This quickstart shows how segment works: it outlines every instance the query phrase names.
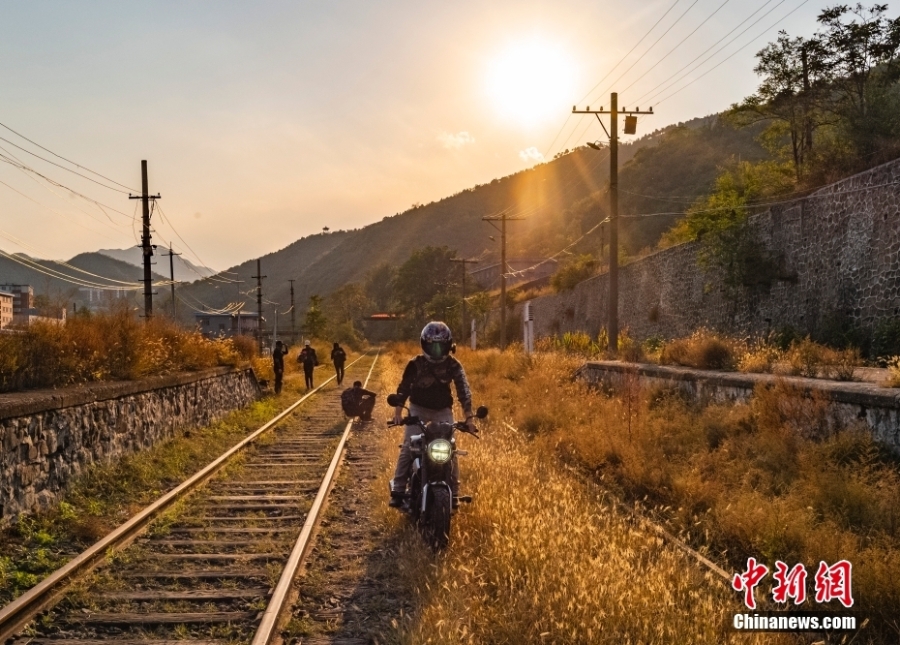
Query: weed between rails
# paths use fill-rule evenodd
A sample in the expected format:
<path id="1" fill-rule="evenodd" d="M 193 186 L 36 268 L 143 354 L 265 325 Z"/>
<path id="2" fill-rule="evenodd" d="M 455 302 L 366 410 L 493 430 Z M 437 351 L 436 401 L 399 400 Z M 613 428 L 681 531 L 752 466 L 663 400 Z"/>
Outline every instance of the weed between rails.
<path id="1" fill-rule="evenodd" d="M 397 558 L 397 584 L 415 591 L 417 610 L 394 621 L 394 632 L 385 642 L 414 643 L 785 643 L 796 641 L 773 634 L 753 636 L 730 631 L 731 615 L 742 607 L 735 593 L 657 537 L 635 529 L 628 519 L 612 510 L 593 486 L 561 466 L 556 458 L 561 429 L 571 430 L 604 403 L 570 381 L 576 360 L 561 358 L 531 360 L 518 356 L 490 351 L 460 353 L 478 402 L 491 406 L 491 419 L 484 423 L 481 442 L 464 435 L 457 438 L 461 448 L 471 451 L 460 463 L 463 491 L 474 495 L 475 501 L 454 516 L 450 549 L 435 558 L 405 519 L 392 515 L 381 496 L 379 520 L 402 536 Z M 400 430 L 381 435 L 385 481 L 390 478 Z M 533 423 L 534 438 L 504 427 L 505 418 L 521 425 L 540 411 L 540 420 Z M 404 360 L 396 357 L 383 373 L 389 388 L 399 379 Z M 414 346 L 395 348 L 394 357 L 413 355 Z M 571 395 L 579 397 L 566 407 L 561 399 Z"/>

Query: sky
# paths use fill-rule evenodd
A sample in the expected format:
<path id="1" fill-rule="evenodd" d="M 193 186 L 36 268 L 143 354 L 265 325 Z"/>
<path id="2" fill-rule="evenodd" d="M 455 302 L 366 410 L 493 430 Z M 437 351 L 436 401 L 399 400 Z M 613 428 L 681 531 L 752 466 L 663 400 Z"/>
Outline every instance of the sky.
<path id="1" fill-rule="evenodd" d="M 754 54 L 784 29 L 792 35 L 812 35 L 819 11 L 835 3 L 821 0 L 573 0 L 428 3 L 393 0 L 275 1 L 0 1 L 0 123 L 48 150 L 42 150 L 0 126 L 0 250 L 65 260 L 81 252 L 135 245 L 138 201 L 127 197 L 141 187 L 140 161 L 148 160 L 150 192 L 162 195 L 153 217 L 154 241 L 170 242 L 189 259 L 221 270 L 323 230 L 353 229 L 529 167 L 559 152 L 606 136 L 594 118 L 571 114 L 572 106 L 609 106 L 609 91 L 619 91 L 619 107 L 654 107 L 655 116 L 639 118 L 638 134 L 725 109 L 755 91 Z M 15 145 L 92 178 L 104 187 L 32 156 Z M 686 64 L 710 60 L 692 72 Z M 49 184 L 32 170 L 65 187 Z"/>

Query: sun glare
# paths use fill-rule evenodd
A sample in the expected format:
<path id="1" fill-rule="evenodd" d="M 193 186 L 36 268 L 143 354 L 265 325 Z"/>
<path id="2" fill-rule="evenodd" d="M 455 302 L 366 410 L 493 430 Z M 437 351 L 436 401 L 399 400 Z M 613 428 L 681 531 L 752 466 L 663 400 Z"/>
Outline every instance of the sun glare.
<path id="1" fill-rule="evenodd" d="M 497 110 L 505 117 L 525 126 L 532 126 L 549 119 L 559 118 L 571 100 L 575 76 L 573 62 L 562 47 L 540 40 L 532 40 L 512 44 L 500 51 L 491 61 L 487 76 L 488 92 Z"/>

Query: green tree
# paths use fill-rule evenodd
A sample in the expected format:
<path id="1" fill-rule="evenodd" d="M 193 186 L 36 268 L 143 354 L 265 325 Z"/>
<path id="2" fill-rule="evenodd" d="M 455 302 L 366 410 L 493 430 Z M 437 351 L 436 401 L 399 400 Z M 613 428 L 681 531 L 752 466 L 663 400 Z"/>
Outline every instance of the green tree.
<path id="1" fill-rule="evenodd" d="M 366 295 L 379 312 L 391 312 L 396 302 L 395 295 L 395 282 L 397 274 L 397 267 L 385 263 L 381 263 L 368 272 L 365 279 L 364 290 Z"/>
<path id="2" fill-rule="evenodd" d="M 769 44 L 755 55 L 759 61 L 754 70 L 763 79 L 756 93 L 744 99 L 742 103 L 733 105 L 728 115 L 738 126 L 770 121 L 771 125 L 761 138 L 764 145 L 776 154 L 783 154 L 785 147 L 789 150 L 788 156 L 793 160 L 795 174 L 798 181 L 802 179 L 809 154 L 813 147 L 813 136 L 816 129 L 830 122 L 830 115 L 823 107 L 823 90 L 828 68 L 823 43 L 817 39 L 791 38 L 782 30 L 776 42 Z M 788 142 L 786 147 L 781 144 L 786 138 Z"/>
<path id="3" fill-rule="evenodd" d="M 322 309 L 322 298 L 318 295 L 312 295 L 309 299 L 309 306 L 306 312 L 303 330 L 306 335 L 315 338 L 322 338 L 327 326 L 327 319 Z"/>
<path id="4" fill-rule="evenodd" d="M 439 247 L 428 246 L 413 252 L 407 261 L 399 267 L 395 281 L 395 297 L 403 312 L 412 318 L 415 324 L 424 323 L 430 313 L 427 306 L 438 294 L 455 293 L 457 289 L 459 269 L 451 260 L 456 257 L 456 251 L 445 246 Z"/>

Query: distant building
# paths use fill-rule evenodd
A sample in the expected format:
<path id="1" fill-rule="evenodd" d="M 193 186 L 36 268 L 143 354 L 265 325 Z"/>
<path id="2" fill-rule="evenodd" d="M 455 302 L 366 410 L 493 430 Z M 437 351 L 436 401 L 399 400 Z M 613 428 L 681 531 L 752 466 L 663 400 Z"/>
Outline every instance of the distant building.
<path id="1" fill-rule="evenodd" d="M 15 296 L 11 293 L 3 291 L 0 291 L 0 329 L 5 328 L 11 324 L 13 320 L 14 302 Z"/>
<path id="2" fill-rule="evenodd" d="M 259 328 L 259 313 L 244 312 L 238 313 L 212 314 L 201 312 L 195 312 L 194 317 L 202 334 L 211 337 L 229 337 L 237 335 L 256 335 Z"/>
<path id="3" fill-rule="evenodd" d="M 50 323 L 64 325 L 67 319 L 67 311 L 65 307 L 61 307 L 57 309 L 43 308 L 39 309 L 35 308 L 29 308 L 13 316 L 13 324 L 19 326 L 27 326 L 33 323 L 38 322 Z"/>
<path id="4" fill-rule="evenodd" d="M 6 284 L 0 284 L 0 291 L 13 295 L 13 316 L 23 315 L 25 311 L 34 307 L 34 290 L 30 285 L 12 284 L 8 283 Z"/>
<path id="5" fill-rule="evenodd" d="M 92 311 L 109 307 L 116 301 L 120 299 L 127 298 L 132 292 L 132 290 L 122 289 L 102 289 L 81 287 L 77 290 L 84 295 L 83 298 L 86 302 L 85 306 Z"/>

